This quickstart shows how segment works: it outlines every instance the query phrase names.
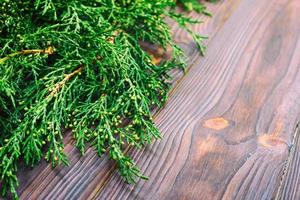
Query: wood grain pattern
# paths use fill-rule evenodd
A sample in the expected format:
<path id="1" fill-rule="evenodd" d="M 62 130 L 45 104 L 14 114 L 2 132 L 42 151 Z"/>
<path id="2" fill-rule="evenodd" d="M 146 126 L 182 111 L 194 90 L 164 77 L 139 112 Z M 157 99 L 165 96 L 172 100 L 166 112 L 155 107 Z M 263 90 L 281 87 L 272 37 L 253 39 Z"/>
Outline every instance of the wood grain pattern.
<path id="1" fill-rule="evenodd" d="M 157 115 L 156 122 L 164 136 L 162 140 L 140 151 L 133 150 L 129 151 L 145 174 L 151 177 L 149 181 L 140 181 L 135 185 L 128 185 L 121 181 L 116 173 L 97 194 L 96 199 L 252 199 L 272 199 L 276 196 L 294 135 L 294 130 L 299 119 L 300 111 L 300 71 L 300 35 L 299 16 L 300 2 L 296 0 L 243 0 L 233 14 L 210 42 L 205 59 L 194 58 L 191 70 L 178 85 L 165 108 Z M 229 125 L 220 130 L 203 126 L 207 120 L 213 120 L 217 118 L 223 118 Z"/>
<path id="2" fill-rule="evenodd" d="M 86 199 L 95 193 L 108 181 L 115 169 L 114 163 L 108 160 L 107 156 L 98 157 L 92 149 L 88 149 L 85 155 L 81 157 L 78 150 L 74 146 L 74 142 L 71 137 L 71 133 L 69 131 L 66 135 L 65 144 L 66 144 L 65 151 L 70 161 L 70 166 L 66 167 L 58 167 L 53 170 L 51 166 L 45 162 L 43 162 L 33 169 L 24 167 L 20 171 L 18 175 L 20 182 L 20 187 L 17 189 L 21 199 Z M 233 5 L 240 1 L 237 0 L 229 0 L 225 3 L 215 4 L 209 4 L 209 10 L 214 13 L 215 18 L 200 17 L 194 13 L 190 14 L 199 19 L 205 19 L 203 24 L 193 27 L 199 32 L 210 35 L 213 39 L 213 36 L 229 17 L 234 9 Z M 193 41 L 174 24 L 171 29 L 176 33 L 177 41 L 182 46 L 186 48 L 189 56 L 195 58 L 199 56 L 198 52 L 195 48 L 195 44 L 190 41 Z M 183 75 L 182 71 L 176 70 L 171 72 L 174 86 L 178 82 Z M 184 37 L 177 37 L 177 34 L 184 34 Z M 187 47 L 192 45 L 192 49 Z"/>
<path id="3" fill-rule="evenodd" d="M 53 170 L 50 165 L 44 162 L 33 170 L 23 168 L 19 174 L 20 182 L 19 192 L 21 199 L 161 199 L 251 199 L 300 199 L 298 185 L 299 176 L 298 169 L 300 144 L 295 127 L 299 121 L 300 111 L 300 4 L 300 0 L 228 0 L 215 4 L 209 4 L 209 8 L 214 15 L 211 19 L 205 19 L 205 23 L 194 27 L 195 31 L 210 35 L 206 58 L 200 57 L 190 37 L 176 26 L 171 27 L 177 41 L 188 54 L 190 70 L 182 79 L 182 71 L 171 71 L 175 87 L 165 108 L 156 115 L 155 120 L 164 138 L 140 150 L 129 149 L 129 154 L 133 156 L 144 173 L 151 178 L 147 181 L 140 181 L 135 185 L 125 184 L 115 170 L 115 164 L 102 155 L 100 159 L 90 147 L 82 158 L 74 147 L 71 133 L 66 133 L 65 150 L 71 162 L 70 167 L 58 167 Z M 203 19 L 196 14 L 190 13 L 194 18 Z M 297 144 L 290 153 L 289 150 L 293 143 Z"/>

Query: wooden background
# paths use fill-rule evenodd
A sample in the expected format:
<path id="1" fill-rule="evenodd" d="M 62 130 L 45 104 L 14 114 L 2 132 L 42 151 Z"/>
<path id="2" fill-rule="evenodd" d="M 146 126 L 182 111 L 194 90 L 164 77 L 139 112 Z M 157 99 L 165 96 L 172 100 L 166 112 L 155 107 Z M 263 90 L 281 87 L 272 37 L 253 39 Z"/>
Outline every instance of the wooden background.
<path id="1" fill-rule="evenodd" d="M 123 182 L 115 168 L 115 164 L 105 156 L 99 158 L 92 149 L 88 150 L 85 156 L 81 157 L 77 149 L 73 147 L 74 142 L 69 134 L 65 141 L 67 153 L 71 162 L 70 167 L 58 167 L 53 170 L 45 161 L 32 170 L 27 168 L 21 169 L 19 175 L 21 182 L 18 191 L 22 199 L 120 199 L 201 199 L 209 200 L 220 199 L 300 199 L 300 187 L 299 183 L 300 173 L 300 141 L 297 126 L 300 114 L 300 0 L 225 0 L 215 4 L 208 4 L 209 9 L 213 14 L 213 18 L 205 18 L 194 13 L 189 14 L 196 18 L 205 20 L 205 22 L 192 28 L 197 32 L 209 35 L 206 57 L 200 57 L 195 45 L 186 33 L 174 25 L 172 29 L 176 40 L 186 50 L 189 60 L 189 71 L 184 77 L 180 71 L 172 71 L 174 78 L 174 88 L 165 107 L 155 115 L 155 121 L 164 138 L 140 150 L 130 149 L 128 153 L 132 155 L 144 174 L 151 178 L 147 181 L 140 180 L 136 185 L 129 185 Z"/>

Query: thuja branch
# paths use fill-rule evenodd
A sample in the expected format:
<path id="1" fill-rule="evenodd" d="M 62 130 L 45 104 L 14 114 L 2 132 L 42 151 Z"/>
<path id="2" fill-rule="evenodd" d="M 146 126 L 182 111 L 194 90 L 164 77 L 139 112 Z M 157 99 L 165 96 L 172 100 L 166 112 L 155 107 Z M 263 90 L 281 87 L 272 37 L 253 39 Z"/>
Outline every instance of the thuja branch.
<path id="1" fill-rule="evenodd" d="M 175 10 L 176 0 L 95 0 L 85 1 L 58 0 L 54 1 L 25 0 L 23 1 L 0 1 L 0 56 L 0 78 L 0 177 L 2 196 L 12 192 L 13 198 L 18 199 L 16 188 L 18 184 L 17 174 L 20 158 L 28 165 L 34 165 L 43 158 L 55 165 L 69 162 L 64 152 L 64 136 L 62 127 L 70 128 L 78 148 L 83 154 L 86 147 L 92 145 L 99 155 L 106 153 L 116 162 L 121 176 L 128 182 L 135 182 L 137 178 L 145 178 L 134 163 L 133 159 L 126 155 L 125 146 L 131 146 L 139 148 L 155 139 L 160 138 L 160 134 L 151 117 L 151 110 L 155 107 L 163 107 L 170 87 L 168 72 L 174 68 L 183 68 L 185 64 L 183 52 L 173 41 L 169 25 L 165 21 L 165 16 L 170 17 L 191 35 L 202 52 L 204 48 L 202 43 L 203 37 L 192 31 L 191 25 L 200 22 L 185 16 Z M 154 59 L 139 45 L 144 42 L 172 51 L 168 59 Z M 205 6 L 195 0 L 177 0 L 187 10 L 196 10 L 200 13 L 207 14 Z M 40 54 L 49 56 L 33 56 Z"/>
<path id="2" fill-rule="evenodd" d="M 13 57 L 20 55 L 37 54 L 46 54 L 50 55 L 54 53 L 54 47 L 51 47 L 51 46 L 47 48 L 42 50 L 40 49 L 26 50 L 22 50 L 18 52 L 12 53 L 8 55 L 3 58 L 0 59 L 0 64 L 2 64 L 7 60 Z"/>

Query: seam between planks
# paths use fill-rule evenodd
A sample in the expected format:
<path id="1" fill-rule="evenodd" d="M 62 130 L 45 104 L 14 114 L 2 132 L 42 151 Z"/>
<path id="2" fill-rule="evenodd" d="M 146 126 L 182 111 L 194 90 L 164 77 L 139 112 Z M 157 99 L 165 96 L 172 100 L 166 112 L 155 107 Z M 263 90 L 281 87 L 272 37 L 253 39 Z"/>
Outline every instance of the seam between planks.
<path id="1" fill-rule="evenodd" d="M 292 163 L 293 158 L 296 151 L 297 146 L 297 142 L 299 139 L 300 135 L 299 124 L 300 126 L 300 122 L 298 119 L 298 123 L 296 125 L 294 132 L 293 139 L 291 144 L 291 148 L 289 149 L 289 153 L 286 161 L 280 181 L 275 198 L 275 200 L 283 199 L 282 198 L 282 194 L 286 180 L 287 180 L 288 176 L 287 176 L 291 165 Z"/>

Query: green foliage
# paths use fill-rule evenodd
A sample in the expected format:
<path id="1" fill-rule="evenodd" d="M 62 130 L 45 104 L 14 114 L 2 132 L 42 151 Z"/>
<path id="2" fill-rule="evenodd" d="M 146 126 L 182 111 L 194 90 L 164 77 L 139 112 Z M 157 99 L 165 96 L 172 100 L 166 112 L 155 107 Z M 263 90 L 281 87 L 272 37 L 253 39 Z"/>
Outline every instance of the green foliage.
<path id="1" fill-rule="evenodd" d="M 107 152 L 111 159 L 115 160 L 118 165 L 120 173 L 128 183 L 135 182 L 137 177 L 144 178 L 132 159 L 123 153 L 124 145 L 140 147 L 161 136 L 153 122 L 151 116 L 151 108 L 163 105 L 166 100 L 169 88 L 168 79 L 168 70 L 178 67 L 182 68 L 186 65 L 182 59 L 182 50 L 172 41 L 169 25 L 163 20 L 167 16 L 178 22 L 180 26 L 187 30 L 196 41 L 200 50 L 204 49 L 202 43 L 203 37 L 190 31 L 189 25 L 198 22 L 176 12 L 174 8 L 175 4 L 173 0 L 41 0 L 30 0 L 18 1 L 0 0 L 0 146 L 0 177 L 3 195 L 10 191 L 17 200 L 18 196 L 15 189 L 19 184 L 16 176 L 19 160 L 23 159 L 27 165 L 33 165 L 40 161 L 43 157 L 55 166 L 62 163 L 67 164 L 68 160 L 64 152 L 63 130 L 70 128 L 76 141 L 76 145 L 83 154 L 87 143 L 91 143 L 99 155 Z M 144 41 L 159 45 L 165 49 L 171 47 L 173 55 L 171 59 L 165 60 L 158 65 L 152 64 L 150 56 L 139 46 Z M 180 2 L 188 9 L 195 9 L 199 12 L 206 13 L 205 7 L 192 0 Z"/>
<path id="2" fill-rule="evenodd" d="M 206 7 L 202 4 L 199 3 L 199 0 L 178 0 L 178 3 L 182 5 L 184 9 L 186 9 L 188 11 L 193 11 L 193 10 L 199 13 L 209 14 L 208 13 L 207 11 L 206 13 Z"/>

